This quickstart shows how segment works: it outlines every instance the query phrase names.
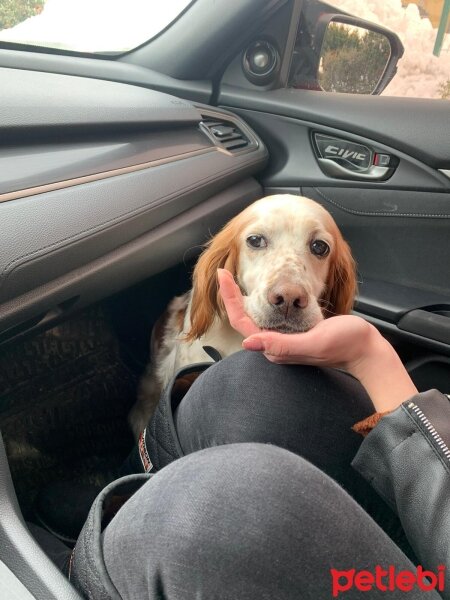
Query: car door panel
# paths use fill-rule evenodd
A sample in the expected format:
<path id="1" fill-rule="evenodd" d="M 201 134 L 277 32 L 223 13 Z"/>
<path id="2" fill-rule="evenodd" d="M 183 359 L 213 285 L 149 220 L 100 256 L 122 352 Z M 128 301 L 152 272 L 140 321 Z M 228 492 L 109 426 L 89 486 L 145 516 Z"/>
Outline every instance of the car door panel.
<path id="1" fill-rule="evenodd" d="M 261 92 L 225 85 L 220 88 L 217 104 L 233 108 L 247 109 L 319 124 L 357 135 L 365 136 L 378 142 L 394 146 L 399 150 L 435 168 L 450 169 L 450 164 L 448 138 L 450 127 L 448 103 L 443 100 L 429 100 L 417 98 L 383 97 L 353 94 L 329 93 L 295 89 L 281 89 Z"/>
<path id="2" fill-rule="evenodd" d="M 262 138 L 269 149 L 271 161 L 261 177 L 266 193 L 299 193 L 318 201 L 332 214 L 349 242 L 357 262 L 359 277 L 359 295 L 355 310 L 398 341 L 402 340 L 423 351 L 433 350 L 442 356 L 450 354 L 448 333 L 450 325 L 450 271 L 448 267 L 450 210 L 450 180 L 445 172 L 450 164 L 450 148 L 444 139 L 450 136 L 447 102 L 441 101 L 417 101 L 413 99 L 358 97 L 350 95 L 294 90 L 278 90 L 258 94 L 225 86 L 220 98 L 221 105 L 243 117 Z M 329 176 L 321 169 L 313 140 L 315 132 L 367 146 L 378 153 L 386 153 L 394 157 L 396 168 L 388 179 L 380 181 L 346 179 Z"/>
<path id="3" fill-rule="evenodd" d="M 319 188 L 303 187 L 302 193 L 322 203 L 335 217 L 345 232 L 355 254 L 362 279 L 366 276 L 374 279 L 443 295 L 450 293 L 450 284 L 447 264 L 448 216 L 439 216 L 438 208 L 444 204 L 440 194 L 429 194 L 417 192 L 391 192 L 390 194 L 380 190 L 363 190 L 355 188 Z M 427 200 L 429 213 L 410 213 L 408 209 L 408 196 L 415 196 L 414 201 Z M 359 200 L 359 206 L 364 205 L 364 210 L 353 210 L 348 204 L 358 205 Z M 393 210 L 381 212 L 377 208 L 391 206 Z"/>
<path id="4" fill-rule="evenodd" d="M 355 134 L 349 129 L 345 130 L 327 126 L 319 121 L 307 121 L 270 113 L 228 106 L 228 110 L 232 110 L 252 126 L 264 140 L 270 151 L 271 160 L 264 175 L 264 182 L 273 187 L 280 186 L 285 187 L 303 185 L 321 185 L 337 187 L 360 187 L 377 189 L 424 190 L 450 192 L 450 178 L 443 172 L 393 146 L 380 142 L 374 133 L 372 138 Z M 378 152 L 393 155 L 399 162 L 393 174 L 385 181 L 358 181 L 331 177 L 322 171 L 313 148 L 312 135 L 317 132 L 369 146 Z"/>

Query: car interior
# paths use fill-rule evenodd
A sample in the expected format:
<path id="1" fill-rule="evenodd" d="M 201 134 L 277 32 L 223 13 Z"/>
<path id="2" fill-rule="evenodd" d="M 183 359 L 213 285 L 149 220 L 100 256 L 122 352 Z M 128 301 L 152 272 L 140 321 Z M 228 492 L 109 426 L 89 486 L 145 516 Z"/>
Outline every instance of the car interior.
<path id="1" fill-rule="evenodd" d="M 403 48 L 396 34 L 313 0 L 245 0 L 219 3 L 196 0 L 154 39 L 124 54 L 98 56 L 2 43 L 0 49 L 0 461 L 0 598 L 74 599 L 80 596 L 34 541 L 25 523 L 33 520 L 33 500 L 47 483 L 63 480 L 104 485 L 115 478 L 134 441 L 126 417 L 135 400 L 137 383 L 147 362 L 152 327 L 172 297 L 189 289 L 194 262 L 206 241 L 245 206 L 266 195 L 287 193 L 307 196 L 323 205 L 334 217 L 357 260 L 359 289 L 354 311 L 376 326 L 395 346 L 420 391 L 434 388 L 450 393 L 450 272 L 449 268 L 450 170 L 450 125 L 448 101 L 379 96 L 394 75 Z M 389 58 L 371 94 L 324 92 L 318 82 L 320 50 L 327 24 L 338 19 L 384 34 L 390 45 Z"/>

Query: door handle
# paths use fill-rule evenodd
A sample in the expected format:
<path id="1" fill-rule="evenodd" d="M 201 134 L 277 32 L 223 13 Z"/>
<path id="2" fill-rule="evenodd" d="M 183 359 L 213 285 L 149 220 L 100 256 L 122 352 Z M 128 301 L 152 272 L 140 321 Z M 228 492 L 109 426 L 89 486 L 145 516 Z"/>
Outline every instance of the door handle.
<path id="1" fill-rule="evenodd" d="M 319 164 L 323 172 L 332 177 L 337 178 L 341 178 L 357 180 L 386 180 L 390 175 L 392 170 L 387 167 L 382 167 L 373 165 L 362 171 L 351 170 L 342 166 L 342 165 L 332 159 L 318 158 Z"/>
<path id="2" fill-rule="evenodd" d="M 382 181 L 388 179 L 393 173 L 398 163 L 398 159 L 390 154 L 383 153 L 363 144 L 315 132 L 313 136 L 313 145 L 319 165 L 324 173 L 333 178 L 368 181 Z"/>

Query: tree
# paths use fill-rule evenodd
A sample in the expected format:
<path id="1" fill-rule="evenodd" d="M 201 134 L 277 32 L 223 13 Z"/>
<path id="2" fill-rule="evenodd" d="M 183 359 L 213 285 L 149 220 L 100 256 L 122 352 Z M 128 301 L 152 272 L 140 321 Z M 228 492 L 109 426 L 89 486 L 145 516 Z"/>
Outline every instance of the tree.
<path id="1" fill-rule="evenodd" d="M 450 79 L 445 82 L 439 85 L 438 90 L 440 94 L 442 99 L 449 99 L 450 101 Z"/>
<path id="2" fill-rule="evenodd" d="M 390 56 L 390 46 L 386 37 L 381 34 L 369 30 L 333 23 L 329 24 L 321 50 L 321 67 L 319 75 L 319 82 L 322 88 L 329 91 L 365 94 L 371 94 L 374 90 L 384 71 Z"/>
<path id="3" fill-rule="evenodd" d="M 39 14 L 42 10 L 46 0 L 1 0 L 0 5 L 0 30 L 11 28 L 32 16 Z"/>

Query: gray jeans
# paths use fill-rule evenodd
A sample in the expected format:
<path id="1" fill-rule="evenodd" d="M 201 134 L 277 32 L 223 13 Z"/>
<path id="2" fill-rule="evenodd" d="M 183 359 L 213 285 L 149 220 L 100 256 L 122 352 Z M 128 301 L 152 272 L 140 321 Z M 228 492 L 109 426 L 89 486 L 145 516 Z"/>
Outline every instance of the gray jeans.
<path id="1" fill-rule="evenodd" d="M 375 587 L 365 596 L 352 582 L 355 571 L 365 570 L 374 573 L 377 566 L 415 572 L 415 567 L 397 545 L 366 512 L 375 504 L 384 514 L 384 508 L 352 471 L 349 464 L 361 441 L 349 427 L 374 409 L 357 382 L 340 372 L 303 367 L 272 365 L 260 355 L 243 351 L 211 367 L 198 379 L 181 402 L 174 419 L 179 443 L 185 455 L 163 468 L 140 488 L 120 510 L 103 532 L 98 548 L 110 586 L 101 598 L 114 597 L 126 600 L 249 599 L 327 599 L 338 593 L 341 598 L 405 598 L 405 593 L 400 591 L 385 592 Z M 74 565 L 75 577 L 86 596 L 97 600 L 97 596 L 89 589 L 90 577 L 83 573 L 87 560 L 77 562 L 76 551 Z M 409 591 L 406 599 L 439 598 L 435 592 Z M 358 498 L 359 505 L 343 488 Z M 87 534 L 95 528 L 88 523 Z"/>
<path id="2" fill-rule="evenodd" d="M 333 579 L 331 570 L 348 571 L 352 569 L 374 571 L 376 566 L 414 571 L 414 566 L 392 541 L 342 488 L 309 462 L 286 450 L 264 444 L 231 444 L 200 451 L 178 460 L 161 470 L 129 500 L 105 530 L 103 542 L 104 561 L 112 582 L 122 598 L 129 600 L 163 599 L 174 600 L 203 599 L 237 600 L 294 600 L 301 599 L 321 600 L 333 597 Z M 367 598 L 438 598 L 434 593 L 416 592 L 385 592 L 372 589 Z M 347 588 L 351 581 L 346 575 L 335 578 L 335 591 Z M 340 596 L 349 599 L 367 597 L 354 587 Z"/>

